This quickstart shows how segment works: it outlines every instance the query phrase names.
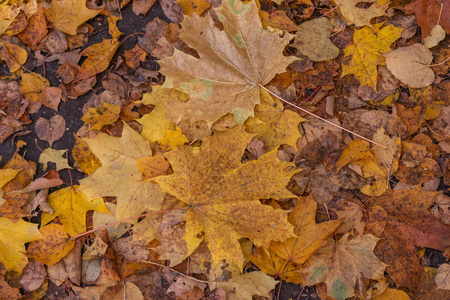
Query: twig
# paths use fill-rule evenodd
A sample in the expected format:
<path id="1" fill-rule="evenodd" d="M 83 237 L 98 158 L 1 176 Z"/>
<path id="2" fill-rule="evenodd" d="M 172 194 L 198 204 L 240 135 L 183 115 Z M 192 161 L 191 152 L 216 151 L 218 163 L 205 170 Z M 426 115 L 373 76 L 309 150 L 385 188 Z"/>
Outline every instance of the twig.
<path id="1" fill-rule="evenodd" d="M 266 91 L 270 94 L 275 97 L 281 101 L 290 105 L 300 110 L 305 113 L 310 115 L 330 125 L 336 127 L 353 135 L 364 140 L 368 141 L 368 142 L 376 145 L 381 147 L 385 149 L 389 149 L 386 146 L 379 143 L 373 141 L 363 136 L 353 132 L 352 131 L 333 123 L 333 122 L 329 121 L 310 112 L 305 109 L 293 104 L 277 95 L 271 91 L 260 84 L 258 82 L 258 86 Z"/>

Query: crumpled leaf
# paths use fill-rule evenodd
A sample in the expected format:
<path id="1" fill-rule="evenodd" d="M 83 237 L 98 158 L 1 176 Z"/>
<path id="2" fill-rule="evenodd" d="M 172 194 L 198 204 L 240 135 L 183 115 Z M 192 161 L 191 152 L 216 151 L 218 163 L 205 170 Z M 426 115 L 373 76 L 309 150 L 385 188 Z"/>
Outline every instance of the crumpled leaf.
<path id="1" fill-rule="evenodd" d="M 79 72 L 77 76 L 77 80 L 81 80 L 86 79 L 102 72 L 108 68 L 109 64 L 117 49 L 120 44 L 119 40 L 109 39 L 103 39 L 103 42 L 92 45 L 81 52 L 80 55 L 89 57 L 83 62 L 80 68 Z"/>
<path id="2" fill-rule="evenodd" d="M 327 286 L 327 294 L 339 300 L 344 300 L 355 295 L 354 290 L 357 279 L 361 283 L 364 277 L 376 280 L 384 278 L 384 272 L 386 265 L 376 257 L 373 251 L 379 239 L 371 234 L 366 234 L 362 236 L 353 236 L 348 232 L 339 241 L 329 238 L 326 245 L 316 251 L 307 261 L 300 272 L 304 278 L 304 285 L 314 285 L 320 282 L 325 282 Z"/>
<path id="3" fill-rule="evenodd" d="M 353 37 L 354 44 L 348 45 L 344 50 L 344 54 L 345 56 L 342 63 L 342 77 L 349 74 L 355 74 L 355 75 L 363 86 L 371 86 L 376 92 L 377 88 L 377 66 L 385 64 L 385 59 L 382 54 L 389 52 L 392 43 L 401 37 L 402 29 L 397 28 L 392 25 L 385 26 L 384 28 L 380 29 L 384 23 L 377 23 L 379 24 L 374 24 L 373 29 L 367 26 L 359 30 L 356 30 Z"/>
<path id="4" fill-rule="evenodd" d="M 223 1 L 221 6 L 215 10 L 224 27 L 223 32 L 215 26 L 211 16 L 201 18 L 194 14 L 186 17 L 182 23 L 183 33 L 179 36 L 182 40 L 197 51 L 200 59 L 176 50 L 173 56 L 167 57 L 160 61 L 161 68 L 160 72 L 167 77 L 163 87 L 178 89 L 190 95 L 190 100 L 186 103 L 174 101 L 168 106 L 170 118 L 176 122 L 183 120 L 188 120 L 192 122 L 204 120 L 210 125 L 223 116 L 230 112 L 234 114 L 238 123 L 242 124 L 248 117 L 253 115 L 253 107 L 260 102 L 259 93 L 259 85 L 265 85 L 278 73 L 284 72 L 286 67 L 297 58 L 283 56 L 282 52 L 293 36 L 285 33 L 281 38 L 282 31 L 275 29 L 263 30 L 258 13 L 258 8 L 254 2 L 246 4 L 239 1 Z"/>
<path id="5" fill-rule="evenodd" d="M 87 112 L 83 116 L 81 119 L 86 124 L 91 124 L 90 130 L 100 130 L 103 126 L 112 124 L 118 120 L 120 112 L 121 107 L 110 103 L 104 102 L 101 107 L 97 108 L 98 107 L 89 108 Z"/>
<path id="6" fill-rule="evenodd" d="M 428 48 L 421 44 L 417 43 L 406 47 L 402 47 L 384 54 L 386 60 L 386 64 L 390 72 L 403 83 L 413 88 L 424 88 L 432 84 L 435 78 L 435 75 L 433 71 L 428 65 L 430 65 L 433 59 L 432 53 Z"/>
<path id="7" fill-rule="evenodd" d="M 102 198 L 97 198 L 90 201 L 83 193 L 79 191 L 78 186 L 67 187 L 52 193 L 48 196 L 48 204 L 54 209 L 54 213 L 50 214 L 45 212 L 42 215 L 41 226 L 47 224 L 58 216 L 62 224 L 66 233 L 72 236 L 82 233 L 86 231 L 86 213 L 90 210 L 94 210 L 107 213 L 109 212 L 104 203 Z"/>
<path id="8" fill-rule="evenodd" d="M 101 167 L 96 170 L 92 175 L 80 180 L 80 190 L 90 199 L 107 196 L 117 196 L 117 206 L 115 214 L 116 220 L 121 220 L 138 215 L 145 211 L 156 211 L 160 210 L 164 194 L 156 183 L 150 182 L 140 181 L 142 174 L 137 165 L 135 160 L 147 156 L 153 156 L 149 143 L 136 132 L 125 123 L 121 138 L 113 137 L 100 132 L 94 139 L 84 139 L 93 153 L 97 156 L 101 163 Z"/>
<path id="9" fill-rule="evenodd" d="M 56 0 L 51 2 L 49 9 L 44 12 L 48 20 L 52 22 L 54 26 L 63 32 L 72 35 L 76 35 L 78 26 L 83 24 L 88 20 L 94 17 L 102 11 L 101 9 L 97 10 L 93 10 L 86 7 L 86 0 Z"/>
<path id="10" fill-rule="evenodd" d="M 333 0 L 334 3 L 339 6 L 341 12 L 343 16 L 346 20 L 348 25 L 355 24 L 357 27 L 366 26 L 364 25 L 371 26 L 370 22 L 372 18 L 385 15 L 384 14 L 389 5 L 389 2 L 383 1 L 384 3 L 380 5 L 378 2 L 381 0 L 368 0 L 363 2 L 370 3 L 372 5 L 368 8 L 362 8 L 355 6 L 363 1 L 357 0 Z"/>
<path id="11" fill-rule="evenodd" d="M 292 231 L 293 227 L 287 220 L 287 212 L 260 204 L 259 198 L 286 198 L 294 196 L 285 187 L 291 177 L 296 171 L 293 164 L 279 161 L 275 150 L 268 153 L 251 162 L 241 164 L 242 155 L 246 146 L 253 137 L 237 126 L 221 134 L 203 139 L 202 147 L 180 146 L 165 154 L 172 167 L 174 174 L 153 178 L 166 192 L 175 196 L 180 200 L 190 205 L 186 215 L 186 232 L 184 238 L 187 242 L 189 255 L 197 248 L 201 241 L 205 241 L 212 255 L 214 264 L 218 264 L 222 259 L 242 267 L 244 259 L 238 242 L 238 238 L 247 237 L 259 247 L 268 248 L 270 241 L 284 241 L 293 235 Z"/>
<path id="12" fill-rule="evenodd" d="M 305 120 L 297 113 L 285 108 L 281 101 L 270 95 L 267 91 L 261 90 L 260 99 L 261 97 L 261 104 L 255 107 L 255 117 L 250 117 L 245 123 L 246 131 L 255 134 L 257 138 L 264 142 L 266 149 L 270 151 L 276 148 L 282 144 L 287 144 L 295 148 L 297 145 L 297 141 L 301 136 L 299 129 L 299 124 Z"/>
<path id="13" fill-rule="evenodd" d="M 302 54 L 307 56 L 311 61 L 320 61 L 334 59 L 339 55 L 339 50 L 329 39 L 333 25 L 327 18 L 320 18 L 304 22 L 299 26 L 299 30 L 296 34 L 293 46 L 297 48 Z"/>
<path id="14" fill-rule="evenodd" d="M 66 168 L 71 169 L 73 168 L 68 165 L 67 157 L 66 159 L 62 156 L 68 151 L 66 150 L 57 150 L 50 148 L 46 148 L 41 154 L 39 157 L 39 162 L 43 164 L 43 170 L 46 171 L 47 169 L 47 163 L 50 162 L 54 162 L 56 165 L 56 170 L 59 171 Z"/>
<path id="15" fill-rule="evenodd" d="M 5 268 L 21 273 L 28 261 L 27 257 L 25 255 L 25 245 L 23 244 L 43 238 L 42 234 L 38 230 L 38 225 L 23 221 L 21 218 L 14 221 L 8 218 L 0 217 L 0 263 L 2 263 Z"/>

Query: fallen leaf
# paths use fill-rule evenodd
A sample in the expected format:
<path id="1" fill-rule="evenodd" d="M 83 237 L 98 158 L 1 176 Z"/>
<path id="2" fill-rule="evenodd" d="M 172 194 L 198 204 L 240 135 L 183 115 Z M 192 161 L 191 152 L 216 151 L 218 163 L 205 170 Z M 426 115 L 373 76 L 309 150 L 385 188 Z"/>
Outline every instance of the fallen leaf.
<path id="1" fill-rule="evenodd" d="M 268 30 L 263 30 L 258 14 L 258 9 L 254 1 L 247 4 L 236 1 L 232 3 L 225 0 L 220 8 L 215 9 L 223 24 L 224 30 L 220 31 L 214 24 L 210 16 L 201 18 L 196 15 L 186 16 L 182 24 L 183 32 L 179 37 L 198 52 L 200 59 L 176 50 L 173 56 L 167 57 L 160 61 L 161 68 L 160 72 L 167 77 L 163 87 L 168 88 L 175 88 L 191 95 L 188 103 L 173 101 L 168 108 L 170 118 L 175 121 L 186 120 L 192 122 L 204 120 L 210 125 L 224 115 L 231 112 L 235 115 L 238 122 L 242 124 L 248 117 L 253 115 L 253 107 L 260 102 L 259 94 L 260 86 L 266 85 L 277 73 L 281 73 L 296 58 L 283 56 L 282 52 L 293 36 L 286 34 L 281 38 L 282 31 L 276 29 Z"/>
<path id="2" fill-rule="evenodd" d="M 446 263 L 440 265 L 437 271 L 435 278 L 435 282 L 438 288 L 441 289 L 450 290 L 450 264 Z"/>
<path id="3" fill-rule="evenodd" d="M 14 300 L 22 298 L 22 294 L 20 293 L 19 288 L 16 288 L 12 287 L 8 284 L 3 276 L 0 276 L 0 288 L 2 291 L 2 297 L 4 297 L 6 299 Z"/>
<path id="4" fill-rule="evenodd" d="M 31 183 L 35 175 L 36 171 L 36 163 L 30 161 L 26 161 L 23 157 L 18 154 L 18 152 L 15 152 L 12 157 L 4 167 L 3 169 L 8 169 L 19 170 L 19 172 L 11 179 L 3 185 L 3 191 L 6 193 L 13 191 L 18 191 L 24 188 Z"/>
<path id="5" fill-rule="evenodd" d="M 419 43 L 389 51 L 383 55 L 386 59 L 386 64 L 390 72 L 403 83 L 413 88 L 424 88 L 432 84 L 435 78 L 434 72 L 429 66 L 433 59 L 432 52 L 425 46 Z"/>
<path id="6" fill-rule="evenodd" d="M 38 225 L 23 221 L 22 219 L 14 220 L 14 221 L 0 216 L 0 238 L 1 242 L 0 249 L 0 261 L 5 268 L 21 273 L 28 261 L 28 260 L 24 253 L 26 252 L 24 244 L 43 238 L 42 234 L 38 230 Z"/>
<path id="7" fill-rule="evenodd" d="M 7 183 L 13 179 L 21 170 L 19 169 L 9 169 L 5 168 L 0 170 L 0 188 L 1 188 Z"/>
<path id="8" fill-rule="evenodd" d="M 265 144 L 265 149 L 269 151 L 277 148 L 282 144 L 287 144 L 295 148 L 297 145 L 297 141 L 301 136 L 299 129 L 299 123 L 306 121 L 297 113 L 287 109 L 283 105 L 283 103 L 262 89 L 260 94 L 261 104 L 255 107 L 255 117 L 250 117 L 245 123 L 246 132 L 252 133 Z"/>
<path id="9" fill-rule="evenodd" d="M 286 11 L 280 10 L 276 10 L 278 11 L 275 11 L 270 14 L 268 12 L 264 11 L 260 11 L 262 25 L 264 29 L 267 29 L 267 26 L 283 30 L 290 32 L 299 30 L 299 27 L 286 15 Z"/>
<path id="10" fill-rule="evenodd" d="M 114 15 L 110 15 L 107 17 L 108 27 L 108 31 L 111 36 L 112 36 L 113 40 L 118 40 L 121 35 L 123 35 L 123 32 L 120 31 L 117 26 L 117 22 L 118 20 L 122 20 L 122 16 L 118 17 Z M 133 1 L 133 6 L 135 2 L 136 4 L 136 1 Z"/>
<path id="11" fill-rule="evenodd" d="M 211 7 L 211 3 L 209 3 L 205 0 L 176 0 L 177 4 L 178 4 L 183 8 L 185 15 L 189 16 L 193 14 L 194 13 L 199 16 Z"/>
<path id="12" fill-rule="evenodd" d="M 154 177 L 162 175 L 167 175 L 169 168 L 169 164 L 161 153 L 157 152 L 154 156 L 146 156 L 136 159 L 137 166 L 143 175 L 143 180 L 148 180 Z"/>
<path id="13" fill-rule="evenodd" d="M 440 42 L 445 39 L 446 35 L 445 31 L 442 26 L 438 25 L 435 25 L 431 31 L 430 35 L 424 38 L 423 45 L 429 49 L 434 47 L 438 45 L 439 43 Z"/>
<path id="14" fill-rule="evenodd" d="M 226 282 L 221 282 L 217 281 L 209 284 L 210 289 L 219 288 L 224 289 L 227 293 L 227 299 L 232 300 L 252 300 L 254 295 L 259 295 L 265 297 L 270 297 L 270 291 L 274 289 L 277 283 L 274 279 L 260 271 L 256 271 L 254 272 L 247 273 L 234 277 L 233 277 Z"/>
<path id="15" fill-rule="evenodd" d="M 4 61 L 5 60 L 10 72 L 15 72 L 19 70 L 26 61 L 28 57 L 26 50 L 19 46 L 14 44 L 6 44 L 0 43 L 0 51 L 1 57 Z"/>
<path id="16" fill-rule="evenodd" d="M 146 55 L 145 51 L 140 48 L 139 45 L 135 45 L 132 49 L 124 51 L 125 62 L 128 67 L 133 68 L 137 68 L 140 64 L 140 63 L 145 61 Z"/>
<path id="17" fill-rule="evenodd" d="M 36 73 L 26 73 L 22 75 L 22 79 L 20 82 L 20 91 L 25 98 L 31 101 L 35 102 L 39 102 L 41 92 L 46 88 L 44 87 L 49 87 L 50 83 L 47 79 Z"/>
<path id="18" fill-rule="evenodd" d="M 378 295 L 370 299 L 377 300 L 389 300 L 393 299 L 400 300 L 410 300 L 410 297 L 404 291 L 390 288 L 387 288 L 382 294 Z"/>
<path id="19" fill-rule="evenodd" d="M 349 232 L 337 241 L 331 238 L 327 242 L 325 246 L 317 250 L 307 261 L 300 272 L 303 276 L 304 280 L 303 285 L 313 285 L 321 282 L 325 282 L 327 286 L 327 294 L 339 300 L 344 300 L 355 295 L 354 291 L 356 282 L 363 280 L 363 277 L 376 280 L 384 278 L 384 272 L 386 265 L 376 257 L 373 250 L 380 239 L 370 234 L 366 234 L 362 236 L 352 236 Z"/>
<path id="20" fill-rule="evenodd" d="M 80 190 L 90 199 L 107 196 L 117 196 L 117 208 L 115 214 L 116 220 L 121 220 L 138 215 L 145 211 L 159 211 L 164 195 L 157 183 L 140 181 L 142 175 L 137 165 L 135 160 L 147 156 L 152 156 L 152 151 L 148 142 L 141 136 L 126 124 L 124 124 L 123 130 L 121 138 L 113 137 L 100 132 L 95 138 L 85 140 L 94 154 L 99 158 L 101 165 L 92 175 L 80 180 Z"/>
<path id="21" fill-rule="evenodd" d="M 81 170 L 90 176 L 97 169 L 101 166 L 101 162 L 92 152 L 89 148 L 88 144 L 82 139 L 75 135 L 75 144 L 72 150 L 72 154 L 76 163 L 77 163 Z"/>
<path id="22" fill-rule="evenodd" d="M 401 33 L 403 29 L 397 28 L 392 25 L 385 26 L 384 28 L 380 29 L 384 23 L 377 23 L 379 24 L 374 24 L 373 29 L 367 26 L 355 31 L 353 38 L 354 43 L 347 46 L 344 50 L 344 58 L 342 62 L 342 77 L 349 74 L 355 74 L 355 75 L 363 86 L 371 86 L 376 92 L 377 88 L 377 66 L 386 64 L 383 54 L 388 52 L 392 43 L 401 37 Z"/>
<path id="23" fill-rule="evenodd" d="M 66 150 L 57 150 L 50 148 L 46 148 L 41 154 L 39 157 L 39 162 L 43 164 L 43 168 L 45 172 L 47 169 L 47 164 L 48 162 L 52 162 L 56 164 L 56 169 L 57 171 L 68 168 L 69 169 L 73 169 L 68 165 L 68 161 L 66 157 L 65 159 L 63 156 L 68 151 Z"/>
<path id="24" fill-rule="evenodd" d="M 205 138 L 200 148 L 194 148 L 190 146 L 180 146 L 165 154 L 175 174 L 153 178 L 166 192 L 175 196 L 180 200 L 192 206 L 186 214 L 186 233 L 184 237 L 188 246 L 188 254 L 192 253 L 202 241 L 206 242 L 211 252 L 215 265 L 224 259 L 241 267 L 244 260 L 238 241 L 240 237 L 247 237 L 259 247 L 268 247 L 271 240 L 282 241 L 292 236 L 292 225 L 287 222 L 287 212 L 263 205 L 259 202 L 259 198 L 275 198 L 292 197 L 291 193 L 286 190 L 285 186 L 296 171 L 292 164 L 278 161 L 276 151 L 272 151 L 254 161 L 244 164 L 240 163 L 244 149 L 253 137 L 237 126 L 219 135 Z"/>
<path id="25" fill-rule="evenodd" d="M 86 215 L 87 211 L 92 210 L 109 213 L 109 212 L 103 202 L 103 198 L 97 198 L 90 201 L 85 195 L 78 190 L 78 186 L 67 187 L 52 193 L 48 196 L 49 205 L 54 209 L 54 214 L 44 213 L 42 215 L 41 226 L 45 225 L 57 217 L 58 217 L 62 224 L 66 233 L 72 236 L 82 233 L 86 231 Z"/>
<path id="26" fill-rule="evenodd" d="M 60 185 L 64 183 L 60 178 L 58 172 L 54 170 L 49 170 L 49 172 L 48 172 L 41 177 L 36 179 L 23 189 L 22 192 L 27 193 L 38 190 L 43 190 L 55 187 Z M 45 207 L 41 207 L 42 210 Z"/>
<path id="27" fill-rule="evenodd" d="M 415 2 L 405 5 L 405 9 L 411 12 L 414 12 L 417 18 L 417 22 L 421 28 L 422 33 L 422 37 L 429 36 L 431 32 L 433 27 L 439 23 L 445 30 L 447 34 L 450 34 L 450 8 L 448 4 L 445 0 L 433 0 L 429 1 L 421 0 L 416 0 Z M 441 5 L 442 7 L 442 13 L 441 10 Z"/>
<path id="28" fill-rule="evenodd" d="M 55 115 L 49 119 L 41 117 L 36 121 L 35 126 L 35 131 L 39 139 L 40 139 L 49 143 L 50 147 L 52 147 L 52 144 L 63 136 L 66 130 L 66 124 L 65 119 L 59 115 Z"/>
<path id="29" fill-rule="evenodd" d="M 132 9 L 135 14 L 138 15 L 143 14 L 141 15 L 146 15 L 156 2 L 156 0 L 133 0 Z"/>
<path id="30" fill-rule="evenodd" d="M 101 9 L 95 10 L 87 8 L 85 0 L 56 0 L 51 2 L 50 6 L 45 12 L 47 19 L 54 24 L 54 26 L 65 33 L 72 35 L 76 35 L 78 26 L 81 25 L 101 12 Z"/>
<path id="31" fill-rule="evenodd" d="M 183 145 L 187 143 L 189 143 L 189 141 L 178 126 L 177 128 L 176 126 L 176 130 L 167 130 L 166 129 L 164 138 L 160 140 L 160 148 L 166 151 L 170 151 L 171 150 L 177 146 Z"/>
<path id="32" fill-rule="evenodd" d="M 102 107 L 96 108 L 98 107 L 89 108 L 87 112 L 83 116 L 81 119 L 85 124 L 91 124 L 89 130 L 101 130 L 103 126 L 112 124 L 118 120 L 121 108 L 121 107 L 109 103 L 103 102 Z"/>
<path id="33" fill-rule="evenodd" d="M 56 87 L 49 87 L 45 86 L 40 96 L 39 101 L 46 106 L 58 111 L 58 107 L 60 102 L 62 98 L 62 90 Z"/>
<path id="34" fill-rule="evenodd" d="M 32 17 L 28 19 L 28 24 L 26 28 L 21 32 L 17 36 L 26 44 L 30 46 L 34 49 L 37 44 L 48 34 L 47 25 L 44 15 L 44 10 L 42 6 L 38 6 L 36 13 L 34 13 Z"/>
<path id="35" fill-rule="evenodd" d="M 34 261 L 28 263 L 24 269 L 20 281 L 19 281 L 23 288 L 28 292 L 36 290 L 43 284 L 47 277 L 47 273 L 44 264 L 39 262 Z"/>
<path id="36" fill-rule="evenodd" d="M 370 7 L 366 8 L 356 7 L 362 1 L 356 0 L 333 0 L 334 3 L 339 6 L 341 12 L 343 16 L 346 20 L 348 25 L 356 24 L 354 25 L 358 27 L 368 25 L 366 26 L 371 26 L 370 19 L 377 17 L 386 15 L 384 14 L 389 5 L 389 2 L 379 5 L 380 0 L 369 0 L 364 2 L 370 3 Z"/>
<path id="37" fill-rule="evenodd" d="M 77 80 L 81 80 L 86 79 L 102 72 L 108 68 L 109 64 L 117 49 L 120 44 L 119 40 L 109 39 L 105 39 L 100 43 L 94 44 L 83 50 L 80 55 L 89 57 L 82 63 L 81 67 L 77 76 Z"/>
<path id="38" fill-rule="evenodd" d="M 332 23 L 326 18 L 321 18 L 303 22 L 299 27 L 299 31 L 296 33 L 293 46 L 297 48 L 302 54 L 307 56 L 311 61 L 320 61 L 334 59 L 339 55 L 339 50 L 329 39 L 331 31 L 334 27 Z"/>

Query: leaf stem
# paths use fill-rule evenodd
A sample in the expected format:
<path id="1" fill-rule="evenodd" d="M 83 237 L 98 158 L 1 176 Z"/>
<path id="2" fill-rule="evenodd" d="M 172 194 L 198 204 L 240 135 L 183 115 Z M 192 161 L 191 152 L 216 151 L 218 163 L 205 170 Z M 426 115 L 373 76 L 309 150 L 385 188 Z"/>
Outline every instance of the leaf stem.
<path id="1" fill-rule="evenodd" d="M 376 145 L 381 147 L 385 149 L 387 149 L 387 147 L 386 146 L 379 143 L 373 141 L 365 137 L 345 128 L 340 126 L 317 115 L 308 111 L 305 109 L 293 104 L 277 95 L 271 91 L 260 84 L 258 82 L 258 86 L 266 91 L 270 94 L 275 97 L 281 101 L 294 107 L 300 110 L 305 113 L 310 115 L 330 125 L 336 127 L 353 135 L 364 140 L 368 141 L 368 142 Z"/>

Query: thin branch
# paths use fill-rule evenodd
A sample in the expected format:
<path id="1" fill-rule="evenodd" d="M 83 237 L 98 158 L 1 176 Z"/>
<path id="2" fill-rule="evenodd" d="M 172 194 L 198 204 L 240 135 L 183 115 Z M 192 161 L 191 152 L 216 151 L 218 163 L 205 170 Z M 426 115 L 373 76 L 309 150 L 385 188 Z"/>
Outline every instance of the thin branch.
<path id="1" fill-rule="evenodd" d="M 353 132 L 352 131 L 333 123 L 333 122 L 329 121 L 310 112 L 305 109 L 293 104 L 277 95 L 271 91 L 260 84 L 258 84 L 258 86 L 266 91 L 270 94 L 275 97 L 281 101 L 294 107 L 300 110 L 305 113 L 310 115 L 328 124 L 338 128 L 351 134 L 357 137 L 367 141 L 370 143 L 374 144 L 381 147 L 385 149 L 389 149 L 386 146 L 379 143 L 373 141 L 363 136 Z"/>

